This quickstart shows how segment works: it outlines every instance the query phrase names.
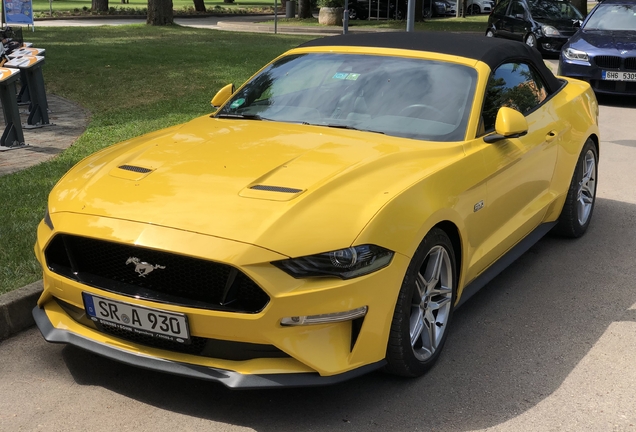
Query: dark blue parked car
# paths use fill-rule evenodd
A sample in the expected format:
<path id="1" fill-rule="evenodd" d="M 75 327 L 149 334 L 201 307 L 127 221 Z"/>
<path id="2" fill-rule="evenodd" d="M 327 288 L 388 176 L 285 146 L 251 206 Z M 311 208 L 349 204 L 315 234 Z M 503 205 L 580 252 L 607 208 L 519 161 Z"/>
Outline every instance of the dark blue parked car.
<path id="1" fill-rule="evenodd" d="M 584 22 L 581 29 L 564 45 L 560 55 L 559 68 L 560 75 L 582 79 L 588 81 L 596 93 L 621 94 L 636 95 L 636 0 L 605 0 L 598 4 L 590 13 Z"/>

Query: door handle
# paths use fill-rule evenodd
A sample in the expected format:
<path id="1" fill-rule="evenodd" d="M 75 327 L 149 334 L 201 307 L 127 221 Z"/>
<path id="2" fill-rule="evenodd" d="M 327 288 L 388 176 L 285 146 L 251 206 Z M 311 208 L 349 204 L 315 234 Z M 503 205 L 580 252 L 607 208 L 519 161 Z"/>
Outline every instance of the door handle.
<path id="1" fill-rule="evenodd" d="M 545 137 L 546 142 L 550 142 L 554 140 L 557 136 L 558 135 L 557 131 L 553 130 L 546 134 L 546 139 Z"/>

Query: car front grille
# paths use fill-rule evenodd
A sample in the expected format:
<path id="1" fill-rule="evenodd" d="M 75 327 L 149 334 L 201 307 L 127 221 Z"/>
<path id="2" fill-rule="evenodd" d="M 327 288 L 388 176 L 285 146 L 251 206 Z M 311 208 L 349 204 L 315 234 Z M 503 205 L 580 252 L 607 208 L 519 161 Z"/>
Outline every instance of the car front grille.
<path id="1" fill-rule="evenodd" d="M 174 352 L 196 355 L 204 357 L 228 360 L 239 361 L 263 358 L 287 358 L 290 356 L 272 345 L 244 343 L 240 342 L 218 340 L 199 337 L 191 337 L 191 343 L 187 345 L 185 344 L 160 339 L 150 336 L 133 333 L 128 331 L 109 326 L 98 326 L 101 331 L 119 338 L 143 345 Z"/>
<path id="2" fill-rule="evenodd" d="M 591 80 L 590 83 L 593 89 L 603 92 L 621 94 L 636 95 L 636 82 L 615 81 L 601 80 Z"/>
<path id="3" fill-rule="evenodd" d="M 636 70 L 636 57 L 625 58 L 624 65 L 625 69 L 630 70 Z"/>
<path id="4" fill-rule="evenodd" d="M 243 273 L 231 266 L 210 261 L 135 246 L 64 234 L 59 234 L 50 242 L 45 251 L 46 266 L 53 272 L 93 287 L 128 296 L 159 302 L 198 308 L 246 313 L 256 313 L 263 309 L 269 301 L 269 297 L 259 286 Z"/>
<path id="5" fill-rule="evenodd" d="M 595 56 L 594 60 L 597 66 L 604 68 L 619 69 L 621 64 L 621 57 L 615 56 Z"/>

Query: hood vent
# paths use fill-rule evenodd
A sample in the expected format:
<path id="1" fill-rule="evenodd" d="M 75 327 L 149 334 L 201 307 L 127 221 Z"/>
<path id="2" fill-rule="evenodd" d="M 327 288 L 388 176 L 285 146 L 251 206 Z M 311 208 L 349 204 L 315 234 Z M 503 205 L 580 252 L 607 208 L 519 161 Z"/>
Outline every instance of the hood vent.
<path id="1" fill-rule="evenodd" d="M 137 166 L 129 165 L 122 165 L 117 168 L 130 171 L 137 173 L 145 174 L 150 172 L 153 170 L 146 168 Z"/>
<path id="2" fill-rule="evenodd" d="M 302 189 L 298 189 L 286 187 L 273 186 L 265 185 L 255 185 L 250 187 L 250 189 L 257 190 L 275 192 L 287 193 L 294 194 L 302 192 Z"/>

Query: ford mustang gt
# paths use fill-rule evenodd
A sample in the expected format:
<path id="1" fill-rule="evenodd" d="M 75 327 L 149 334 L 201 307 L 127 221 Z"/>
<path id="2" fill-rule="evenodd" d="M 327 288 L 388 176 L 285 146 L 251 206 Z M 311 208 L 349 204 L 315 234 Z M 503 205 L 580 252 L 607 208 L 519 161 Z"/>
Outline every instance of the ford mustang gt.
<path id="1" fill-rule="evenodd" d="M 79 162 L 53 187 L 43 221 L 38 225 L 35 252 L 43 270 L 44 291 L 32 313 L 46 341 L 70 344 L 115 360 L 149 369 L 215 381 L 236 388 L 318 385 L 338 382 L 379 368 L 401 376 L 419 377 L 433 365 L 442 352 L 456 308 L 550 230 L 575 238 L 584 234 L 591 221 L 595 200 L 599 151 L 598 104 L 588 83 L 553 76 L 535 49 L 518 42 L 453 34 L 386 33 L 329 37 L 308 42 L 274 59 L 237 90 L 230 83 L 214 96 L 215 113 L 109 147 Z"/>

